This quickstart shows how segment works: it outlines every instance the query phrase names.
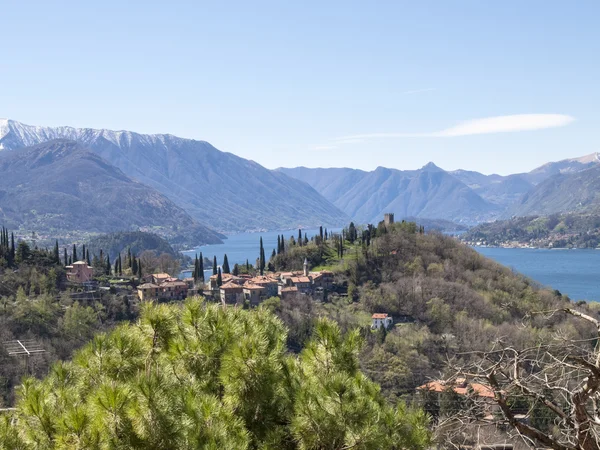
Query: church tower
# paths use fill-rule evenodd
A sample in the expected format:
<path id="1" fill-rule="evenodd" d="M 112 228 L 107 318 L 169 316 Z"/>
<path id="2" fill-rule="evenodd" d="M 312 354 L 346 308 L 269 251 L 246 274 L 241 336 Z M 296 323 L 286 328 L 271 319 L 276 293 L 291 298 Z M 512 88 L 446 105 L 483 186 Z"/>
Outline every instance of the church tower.
<path id="1" fill-rule="evenodd" d="M 305 258 L 304 265 L 303 264 L 304 270 L 304 276 L 308 277 L 309 273 L 309 270 L 307 258 Z"/>

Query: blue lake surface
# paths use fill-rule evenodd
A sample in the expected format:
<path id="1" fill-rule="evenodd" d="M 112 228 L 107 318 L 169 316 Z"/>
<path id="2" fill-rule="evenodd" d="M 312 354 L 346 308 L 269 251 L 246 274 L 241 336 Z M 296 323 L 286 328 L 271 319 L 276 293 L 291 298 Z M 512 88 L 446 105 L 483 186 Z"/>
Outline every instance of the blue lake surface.
<path id="1" fill-rule="evenodd" d="M 283 234 L 287 241 L 292 235 L 296 240 L 298 237 L 298 230 L 288 230 L 286 231 L 277 231 L 235 234 L 236 235 L 229 235 L 223 244 L 207 245 L 198 247 L 192 250 L 183 252 L 184 254 L 193 258 L 201 252 L 207 257 L 212 260 L 213 256 L 217 257 L 218 266 L 222 264 L 224 255 L 227 254 L 229 263 L 232 268 L 235 263 L 244 265 L 247 259 L 251 265 L 255 264 L 260 252 L 260 238 L 263 237 L 263 244 L 267 261 L 270 257 L 273 249 L 277 250 L 277 236 Z M 319 229 L 302 229 L 302 235 L 306 234 L 309 240 L 313 236 L 319 234 Z M 189 276 L 190 272 L 183 271 L 183 276 Z M 328 231 L 340 232 L 340 229 L 330 229 Z M 212 271 L 205 271 L 205 275 L 212 275 Z"/>
<path id="2" fill-rule="evenodd" d="M 566 294 L 573 300 L 579 300 L 600 301 L 600 250 L 576 249 L 571 250 L 563 249 L 529 249 L 507 248 L 493 248 L 475 247 L 478 252 L 494 260 L 523 274 L 545 286 L 559 290 L 562 294 Z"/>

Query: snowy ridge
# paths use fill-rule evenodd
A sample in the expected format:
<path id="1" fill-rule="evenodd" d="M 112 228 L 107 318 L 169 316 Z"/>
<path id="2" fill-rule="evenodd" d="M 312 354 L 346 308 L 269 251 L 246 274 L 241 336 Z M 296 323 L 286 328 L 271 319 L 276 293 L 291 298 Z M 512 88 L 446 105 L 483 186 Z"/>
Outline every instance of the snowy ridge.
<path id="1" fill-rule="evenodd" d="M 190 139 L 180 138 L 167 134 L 157 134 L 149 135 L 126 131 L 116 131 L 103 129 L 81 128 L 76 128 L 68 126 L 48 127 L 27 125 L 13 120 L 0 119 L 0 150 L 9 150 L 34 145 L 54 139 L 67 139 L 89 144 L 103 139 L 120 148 L 129 147 L 135 142 L 144 145 L 159 145 L 164 147 L 168 139 L 178 139 L 188 141 L 194 141 Z"/>

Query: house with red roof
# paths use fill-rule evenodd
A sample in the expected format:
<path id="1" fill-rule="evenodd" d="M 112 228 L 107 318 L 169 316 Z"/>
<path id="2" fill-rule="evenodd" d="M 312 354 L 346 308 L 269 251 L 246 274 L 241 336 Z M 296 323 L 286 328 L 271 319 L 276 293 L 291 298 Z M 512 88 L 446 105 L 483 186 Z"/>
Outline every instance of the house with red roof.
<path id="1" fill-rule="evenodd" d="M 381 327 L 388 328 L 393 324 L 393 318 L 386 313 L 376 313 L 372 315 L 372 323 L 371 328 L 379 330 Z"/>

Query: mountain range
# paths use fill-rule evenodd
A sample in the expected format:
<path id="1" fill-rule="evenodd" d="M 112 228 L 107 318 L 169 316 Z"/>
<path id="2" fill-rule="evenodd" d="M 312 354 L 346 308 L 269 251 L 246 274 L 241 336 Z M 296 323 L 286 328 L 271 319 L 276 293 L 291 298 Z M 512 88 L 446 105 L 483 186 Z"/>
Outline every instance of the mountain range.
<path id="1" fill-rule="evenodd" d="M 126 131 L 116 131 L 66 127 L 43 127 L 26 125 L 16 121 L 1 119 L 0 124 L 0 150 L 10 150 L 35 145 L 55 139 L 66 139 L 80 143 L 131 178 L 157 190 L 186 211 L 194 219 L 220 231 L 242 231 L 262 229 L 275 230 L 323 225 L 332 226 L 346 224 L 349 217 L 329 202 L 307 184 L 282 173 L 269 170 L 254 162 L 217 149 L 207 142 L 181 138 L 167 134 L 147 135 Z"/>
<path id="2" fill-rule="evenodd" d="M 181 208 L 155 189 L 135 181 L 77 142 L 65 140 L 53 140 L 38 145 L 9 152 L 0 152 L 0 222 L 11 228 L 22 228 L 58 236 L 65 232 L 100 233 L 115 231 L 148 229 L 167 237 L 174 243 L 220 243 L 223 236 L 200 224 Z"/>
<path id="3" fill-rule="evenodd" d="M 464 170 L 446 171 L 431 163 L 417 170 L 400 170 L 382 167 L 369 171 L 346 168 L 284 168 L 268 170 L 257 163 L 217 149 L 207 142 L 181 138 L 167 134 L 146 135 L 127 131 L 115 131 L 86 128 L 29 126 L 16 121 L 0 119 L 0 159 L 16 167 L 16 161 L 9 156 L 15 151 L 38 162 L 39 144 L 50 142 L 60 143 L 80 156 L 85 152 L 88 166 L 92 155 L 96 155 L 94 175 L 97 185 L 104 185 L 100 180 L 105 176 L 116 193 L 120 189 L 115 180 L 125 177 L 121 182 L 137 187 L 132 192 L 143 192 L 138 199 L 131 199 L 132 221 L 120 215 L 112 222 L 117 228 L 129 230 L 153 221 L 166 230 L 178 223 L 183 228 L 202 229 L 203 242 L 220 238 L 208 227 L 224 232 L 302 228 L 321 225 L 335 227 L 353 220 L 359 223 L 377 223 L 387 211 L 395 213 L 397 218 L 440 219 L 470 225 L 515 215 L 546 214 L 600 207 L 600 156 L 596 153 L 582 157 L 547 163 L 529 172 L 504 176 Z M 49 199 L 49 194 L 41 183 L 21 184 L 25 192 L 20 192 L 21 199 L 12 203 L 1 203 L 5 220 L 49 228 L 64 226 L 66 218 L 73 218 L 95 230 L 106 227 L 110 221 L 106 207 L 117 208 L 111 197 L 86 197 L 94 194 L 91 190 L 81 197 L 82 202 L 95 201 L 96 209 L 88 210 L 86 220 L 78 213 L 66 214 L 79 204 L 59 190 L 54 191 L 65 204 L 54 203 L 36 205 L 35 198 Z M 34 166 L 19 166 L 19 178 L 29 180 L 34 176 L 51 181 L 49 173 L 68 184 L 69 180 L 63 167 L 82 163 L 63 156 L 61 163 L 38 175 Z M 157 203 L 163 213 L 173 210 L 172 220 L 163 217 L 143 216 L 134 206 Z M 7 201 L 17 194 L 14 188 L 0 182 L 1 195 Z M 6 165 L 5 174 L 14 169 Z M 36 150 L 19 150 L 33 146 Z M 5 179 L 17 180 L 8 174 Z"/>
<path id="4" fill-rule="evenodd" d="M 420 169 L 404 171 L 379 167 L 372 172 L 345 168 L 281 168 L 277 170 L 309 184 L 352 218 L 362 223 L 379 221 L 385 212 L 394 212 L 398 219 L 411 216 L 418 218 L 439 218 L 470 225 L 515 215 L 542 214 L 570 211 L 576 208 L 592 207 L 597 202 L 600 210 L 600 155 L 596 153 L 582 157 L 548 163 L 527 173 L 521 173 L 504 176 L 495 174 L 488 175 L 466 170 L 445 171 L 431 162 Z"/>

